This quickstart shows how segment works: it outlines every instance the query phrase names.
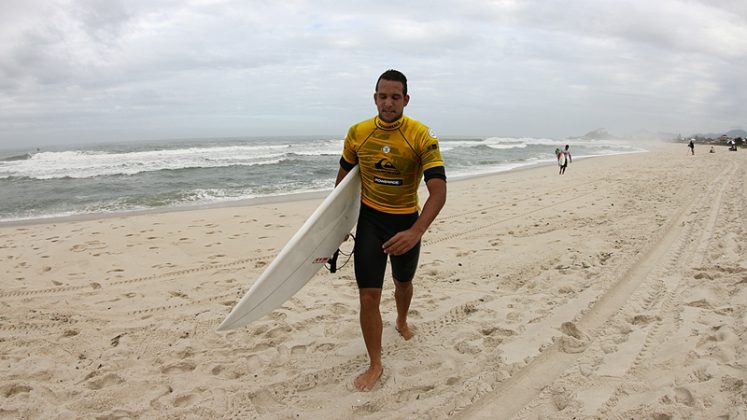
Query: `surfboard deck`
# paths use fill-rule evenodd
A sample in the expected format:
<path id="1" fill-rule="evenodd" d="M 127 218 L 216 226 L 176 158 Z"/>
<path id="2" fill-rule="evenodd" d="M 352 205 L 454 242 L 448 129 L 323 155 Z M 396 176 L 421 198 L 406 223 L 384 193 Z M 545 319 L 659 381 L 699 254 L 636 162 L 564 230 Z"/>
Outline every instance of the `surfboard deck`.
<path id="1" fill-rule="evenodd" d="M 567 157 L 565 152 L 561 151 L 559 154 L 558 158 L 558 162 L 559 166 L 563 166 L 567 163 L 566 162 Z"/>
<path id="2" fill-rule="evenodd" d="M 219 326 L 217 331 L 225 331 L 241 327 L 262 317 L 283 304 L 302 288 L 330 258 L 356 224 L 360 207 L 360 190 L 361 186 L 358 166 L 355 166 L 325 199 L 288 242 Z"/>

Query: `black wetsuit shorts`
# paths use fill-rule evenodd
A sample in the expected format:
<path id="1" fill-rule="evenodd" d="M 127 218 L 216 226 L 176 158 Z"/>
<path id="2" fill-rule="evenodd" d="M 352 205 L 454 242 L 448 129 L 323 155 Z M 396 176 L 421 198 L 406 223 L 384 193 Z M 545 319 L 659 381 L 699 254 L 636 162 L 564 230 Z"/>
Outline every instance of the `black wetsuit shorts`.
<path id="1" fill-rule="evenodd" d="M 417 213 L 401 215 L 381 212 L 362 204 L 356 231 L 354 251 L 355 274 L 359 288 L 382 288 L 384 279 L 388 255 L 384 252 L 382 247 L 384 243 L 397 233 L 408 229 L 414 224 L 418 217 Z M 421 243 L 419 241 L 411 250 L 400 256 L 390 256 L 392 275 L 398 282 L 410 282 L 414 277 L 418 264 Z"/>

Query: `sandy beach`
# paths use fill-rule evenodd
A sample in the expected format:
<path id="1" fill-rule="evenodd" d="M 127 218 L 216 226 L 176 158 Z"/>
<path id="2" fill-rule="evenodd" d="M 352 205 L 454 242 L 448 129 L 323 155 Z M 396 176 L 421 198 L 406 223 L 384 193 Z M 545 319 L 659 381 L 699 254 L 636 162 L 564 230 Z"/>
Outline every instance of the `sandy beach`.
<path id="1" fill-rule="evenodd" d="M 382 301 L 384 373 L 380 385 L 368 393 L 353 392 L 352 379 L 368 365 L 359 327 L 357 294 L 351 262 L 335 274 L 321 272 L 287 304 L 252 325 L 223 334 L 214 330 L 284 244 L 322 200 L 318 198 L 243 206 L 0 227 L 0 418 L 339 419 L 612 419 L 747 419 L 747 151 L 729 152 L 721 146 L 712 155 L 701 145 L 692 157 L 685 144 L 662 144 L 645 153 L 575 160 L 562 177 L 554 165 L 450 182 L 447 205 L 424 238 L 410 321 L 417 336 L 404 342 L 394 329 L 395 311 L 391 282 L 387 280 Z"/>

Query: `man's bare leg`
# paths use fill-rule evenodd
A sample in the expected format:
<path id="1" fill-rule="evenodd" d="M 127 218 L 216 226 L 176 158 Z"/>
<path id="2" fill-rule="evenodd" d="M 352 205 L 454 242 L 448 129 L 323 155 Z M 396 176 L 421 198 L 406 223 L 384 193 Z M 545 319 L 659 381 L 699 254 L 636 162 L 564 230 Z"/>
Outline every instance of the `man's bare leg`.
<path id="1" fill-rule="evenodd" d="M 361 310 L 360 311 L 360 320 L 361 328 L 364 340 L 370 360 L 370 365 L 367 371 L 355 378 L 354 385 L 359 391 L 369 391 L 375 386 L 382 374 L 383 368 L 381 357 L 382 345 L 381 346 L 382 332 L 382 321 L 379 307 L 382 290 L 374 288 L 364 288 L 359 290 Z"/>
<path id="2" fill-rule="evenodd" d="M 396 323 L 396 328 L 400 335 L 406 340 L 411 339 L 414 335 L 407 322 L 408 313 L 413 294 L 413 287 L 411 282 L 400 282 L 394 279 L 395 289 L 395 299 L 398 313 Z"/>

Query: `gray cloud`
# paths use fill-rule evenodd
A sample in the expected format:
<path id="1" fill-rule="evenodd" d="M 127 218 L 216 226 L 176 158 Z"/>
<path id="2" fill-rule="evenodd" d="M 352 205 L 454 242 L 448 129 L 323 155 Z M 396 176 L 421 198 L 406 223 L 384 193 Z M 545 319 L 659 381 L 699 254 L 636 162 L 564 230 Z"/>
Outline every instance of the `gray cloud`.
<path id="1" fill-rule="evenodd" d="M 747 84 L 743 75 L 747 54 L 747 7 L 743 1 L 577 1 L 573 2 L 521 1 L 416 1 L 401 3 L 328 2 L 194 1 L 4 1 L 0 23 L 0 147 L 10 147 L 22 140 L 42 143 L 210 136 L 234 136 L 344 133 L 351 123 L 373 114 L 372 91 L 376 76 L 387 67 L 401 68 L 410 77 L 412 100 L 407 112 L 435 127 L 443 135 L 505 135 L 564 137 L 602 126 L 621 133 L 642 129 L 684 132 L 724 130 L 741 125 Z"/>

